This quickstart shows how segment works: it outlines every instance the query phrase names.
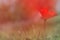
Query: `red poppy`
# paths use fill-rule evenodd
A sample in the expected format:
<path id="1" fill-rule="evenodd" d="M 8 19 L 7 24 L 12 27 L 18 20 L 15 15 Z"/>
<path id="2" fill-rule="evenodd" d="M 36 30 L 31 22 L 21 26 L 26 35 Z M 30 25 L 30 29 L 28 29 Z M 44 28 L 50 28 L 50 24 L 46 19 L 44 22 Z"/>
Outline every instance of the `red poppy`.
<path id="1" fill-rule="evenodd" d="M 57 15 L 55 11 L 53 10 L 54 11 L 50 10 L 49 9 L 48 7 L 44 8 L 41 8 L 40 10 L 41 14 L 44 19 L 48 19 Z"/>

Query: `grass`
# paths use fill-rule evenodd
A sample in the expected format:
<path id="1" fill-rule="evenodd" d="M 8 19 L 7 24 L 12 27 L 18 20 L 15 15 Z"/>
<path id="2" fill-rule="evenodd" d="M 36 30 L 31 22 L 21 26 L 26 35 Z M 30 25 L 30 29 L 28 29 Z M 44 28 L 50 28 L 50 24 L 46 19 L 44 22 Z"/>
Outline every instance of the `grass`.
<path id="1" fill-rule="evenodd" d="M 25 25 L 20 23 L 6 24 L 6 25 L 4 25 L 4 27 L 2 26 L 4 28 L 3 31 L 2 30 L 0 31 L 0 40 L 60 40 L 60 16 L 56 16 L 57 17 L 52 18 L 47 21 L 47 26 L 45 32 L 44 32 L 43 25 L 39 23 L 36 23 L 36 24 L 32 23 L 27 25 L 27 24 Z M 8 26 L 11 27 L 11 29 L 7 28 Z M 44 39 L 44 35 L 45 35 L 45 39 Z M 6 26 L 7 26 L 7 27 Z M 5 28 L 4 27 L 5 27 Z M 8 29 L 8 30 L 7 30 Z"/>

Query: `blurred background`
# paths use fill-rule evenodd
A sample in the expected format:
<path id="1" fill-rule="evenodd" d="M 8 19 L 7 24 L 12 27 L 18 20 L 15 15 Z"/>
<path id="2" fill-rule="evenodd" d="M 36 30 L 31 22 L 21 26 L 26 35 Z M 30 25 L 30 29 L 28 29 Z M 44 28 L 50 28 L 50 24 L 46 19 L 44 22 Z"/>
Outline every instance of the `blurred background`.
<path id="1" fill-rule="evenodd" d="M 60 40 L 60 0 L 55 0 L 56 1 L 55 10 L 56 8 L 57 16 L 55 16 L 52 18 L 47 20 L 46 24 L 45 25 L 47 27 L 44 28 L 44 21 L 41 17 L 41 16 L 40 12 L 35 9 L 35 8 L 39 1 L 40 3 L 40 0 L 39 0 L 0 0 L 0 40 Z M 43 2 L 44 0 L 41 1 Z M 53 0 L 51 0 L 53 1 L 55 1 Z"/>

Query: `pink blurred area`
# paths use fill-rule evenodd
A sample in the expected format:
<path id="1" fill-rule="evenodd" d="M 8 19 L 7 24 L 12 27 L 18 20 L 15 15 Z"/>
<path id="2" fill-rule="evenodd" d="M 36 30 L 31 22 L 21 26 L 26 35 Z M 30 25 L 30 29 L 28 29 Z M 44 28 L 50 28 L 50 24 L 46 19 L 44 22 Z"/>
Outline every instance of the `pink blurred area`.
<path id="1" fill-rule="evenodd" d="M 1 21 L 5 21 L 14 20 L 12 21 L 17 20 L 23 19 L 24 20 L 28 19 L 31 20 L 32 19 L 33 20 L 37 20 L 38 21 L 41 17 L 43 15 L 39 14 L 42 12 L 38 11 L 38 10 L 41 6 L 46 5 L 46 4 L 52 7 L 55 5 L 56 0 L 0 0 L 0 14 L 1 16 L 0 17 Z M 49 3 L 50 2 L 52 3 Z"/>

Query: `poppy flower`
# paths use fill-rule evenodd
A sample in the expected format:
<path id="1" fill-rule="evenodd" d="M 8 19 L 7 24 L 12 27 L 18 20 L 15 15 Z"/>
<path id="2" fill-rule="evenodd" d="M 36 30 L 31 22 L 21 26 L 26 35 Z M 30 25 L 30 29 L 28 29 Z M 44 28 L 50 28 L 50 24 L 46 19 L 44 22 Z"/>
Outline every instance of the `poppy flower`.
<path id="1" fill-rule="evenodd" d="M 53 10 L 51 10 L 47 7 L 42 7 L 40 10 L 41 14 L 43 19 L 48 19 L 53 17 L 57 15 L 55 11 Z"/>

